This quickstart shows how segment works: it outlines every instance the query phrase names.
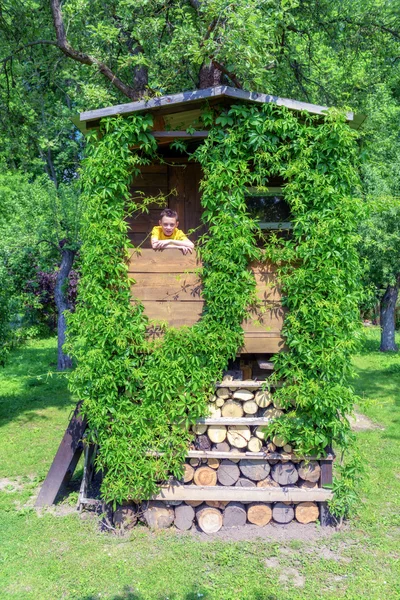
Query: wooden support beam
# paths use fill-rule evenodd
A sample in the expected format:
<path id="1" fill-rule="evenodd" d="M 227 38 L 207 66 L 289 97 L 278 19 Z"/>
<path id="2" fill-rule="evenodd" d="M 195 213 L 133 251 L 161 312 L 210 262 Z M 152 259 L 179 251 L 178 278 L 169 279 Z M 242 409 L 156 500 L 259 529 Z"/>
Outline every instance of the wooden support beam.
<path id="1" fill-rule="evenodd" d="M 197 131 L 190 133 L 186 131 L 182 130 L 176 131 L 170 131 L 167 130 L 163 131 L 151 131 L 150 133 L 157 139 L 161 139 L 165 138 L 170 139 L 177 139 L 175 138 L 184 139 L 204 139 L 208 137 L 209 132 L 206 130 Z"/>
<path id="2" fill-rule="evenodd" d="M 176 501 L 193 500 L 197 501 L 204 500 L 250 502 L 282 502 L 325 501 L 331 498 L 332 492 L 328 490 L 317 488 L 310 490 L 292 487 L 270 488 L 244 487 L 210 486 L 182 485 L 177 483 L 173 485 L 161 487 L 159 493 L 152 497 L 152 500 Z"/>
<path id="3" fill-rule="evenodd" d="M 208 417 L 206 418 L 201 418 L 197 420 L 197 424 L 214 425 L 219 425 L 223 426 L 230 425 L 245 425 L 249 426 L 262 425 L 266 425 L 271 423 L 271 419 L 266 417 Z"/>
<path id="4" fill-rule="evenodd" d="M 56 497 L 62 485 L 66 483 L 71 477 L 75 469 L 83 450 L 83 443 L 82 438 L 87 426 L 87 421 L 80 415 L 81 402 L 77 404 L 72 417 L 44 482 L 42 486 L 35 504 L 38 507 L 53 504 Z"/>
<path id="5" fill-rule="evenodd" d="M 320 488 L 323 488 L 325 486 L 332 486 L 333 480 L 333 462 L 325 459 L 320 461 L 321 473 L 319 483 Z M 334 518 L 330 512 L 328 506 L 327 501 L 323 501 L 319 503 L 320 513 L 320 520 L 321 526 L 331 526 L 335 524 Z M 330 454 L 333 455 L 333 451 L 329 448 L 328 449 Z"/>
<path id="6" fill-rule="evenodd" d="M 265 381 L 244 380 L 240 381 L 235 381 L 237 380 L 232 381 L 224 380 L 226 381 L 219 382 L 215 384 L 215 388 L 237 388 L 254 389 L 254 390 L 261 389 L 265 385 Z M 274 388 L 281 387 L 283 382 L 278 382 L 272 383 L 271 381 L 271 387 Z"/>

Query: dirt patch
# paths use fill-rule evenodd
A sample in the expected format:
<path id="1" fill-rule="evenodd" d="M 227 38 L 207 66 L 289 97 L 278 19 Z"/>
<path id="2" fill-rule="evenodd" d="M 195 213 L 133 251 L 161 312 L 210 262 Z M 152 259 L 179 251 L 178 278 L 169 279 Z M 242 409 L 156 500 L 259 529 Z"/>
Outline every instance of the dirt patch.
<path id="1" fill-rule="evenodd" d="M 280 574 L 279 579 L 279 583 L 286 585 L 286 587 L 291 586 L 299 588 L 304 587 L 305 583 L 305 577 L 300 574 L 298 570 L 292 567 L 285 567 L 284 571 Z"/>
<path id="2" fill-rule="evenodd" d="M 366 416 L 361 413 L 354 411 L 354 415 L 349 417 L 349 421 L 353 431 L 379 430 L 385 430 L 381 425 L 375 423 Z"/>
<path id="3" fill-rule="evenodd" d="M 222 541 L 248 541 L 260 539 L 283 543 L 293 540 L 308 542 L 316 541 L 330 537 L 336 532 L 335 528 L 327 527 L 322 528 L 315 524 L 306 525 L 295 522 L 285 525 L 279 525 L 274 523 L 270 523 L 264 527 L 260 527 L 248 524 L 242 527 L 222 529 L 216 533 L 210 534 L 206 534 L 193 527 L 189 533 L 201 541 L 219 540 Z M 182 532 L 183 536 L 188 534 Z"/>
<path id="4" fill-rule="evenodd" d="M 21 478 L 18 477 L 13 479 L 7 478 L 0 478 L 0 491 L 3 491 L 14 492 L 22 490 L 24 486 L 21 482 Z"/>

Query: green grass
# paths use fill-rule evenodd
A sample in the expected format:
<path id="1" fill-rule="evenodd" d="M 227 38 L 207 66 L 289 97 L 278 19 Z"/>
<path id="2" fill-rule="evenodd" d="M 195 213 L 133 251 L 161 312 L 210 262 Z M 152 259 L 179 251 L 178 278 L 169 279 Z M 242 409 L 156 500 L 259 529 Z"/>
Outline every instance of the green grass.
<path id="1" fill-rule="evenodd" d="M 297 539 L 280 544 L 268 535 L 268 527 L 260 530 L 260 537 L 247 542 L 206 540 L 170 530 L 152 533 L 139 526 L 128 536 L 121 538 L 100 532 L 96 520 L 83 520 L 75 513 L 59 516 L 47 510 L 40 516 L 29 507 L 36 485 L 34 477 L 42 478 L 51 462 L 73 406 L 68 394 L 65 380 L 57 376 L 46 379 L 46 374 L 56 360 L 56 346 L 54 341 L 33 342 L 14 353 L 8 366 L 0 372 L 0 457 L 0 478 L 9 478 L 8 487 L 0 493 L 0 599 L 37 600 L 71 599 L 88 600 L 103 598 L 111 600 L 194 600 L 200 598 L 207 600 L 318 600 L 357 599 L 385 600 L 400 598 L 400 476 L 399 471 L 400 359 L 398 354 L 383 355 L 378 352 L 378 331 L 368 329 L 363 351 L 354 361 L 359 376 L 354 383 L 361 400 L 359 408 L 383 429 L 360 432 L 359 438 L 367 469 L 363 492 L 364 501 L 358 516 L 340 532 L 312 541 Z M 286 581 L 280 580 L 281 573 L 287 573 Z"/>

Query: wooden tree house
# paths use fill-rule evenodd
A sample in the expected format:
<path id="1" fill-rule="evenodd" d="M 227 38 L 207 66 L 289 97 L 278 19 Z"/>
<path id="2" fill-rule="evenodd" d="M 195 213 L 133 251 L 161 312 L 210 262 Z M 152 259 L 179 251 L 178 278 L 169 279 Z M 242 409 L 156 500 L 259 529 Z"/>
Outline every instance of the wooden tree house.
<path id="1" fill-rule="evenodd" d="M 200 164 L 188 160 L 187 156 L 171 147 L 171 142 L 178 139 L 187 140 L 192 150 L 207 137 L 208 131 L 201 128 L 200 116 L 204 106 L 228 106 L 236 102 L 257 103 L 274 103 L 296 111 L 305 111 L 322 116 L 326 107 L 258 93 L 247 92 L 225 86 L 212 88 L 135 102 L 84 112 L 74 121 L 83 133 L 98 128 L 101 119 L 117 115 L 125 116 L 138 112 L 151 112 L 154 122 L 152 134 L 157 141 L 158 155 L 162 160 L 141 168 L 141 173 L 132 183 L 131 193 L 133 197 L 152 197 L 163 195 L 169 208 L 177 210 L 181 227 L 195 243 L 203 231 L 200 186 L 202 175 Z M 197 270 L 201 266 L 195 252 L 185 256 L 177 249 L 167 249 L 161 252 L 152 250 L 150 244 L 150 233 L 153 226 L 158 224 L 160 206 L 152 203 L 147 214 L 129 217 L 129 236 L 134 247 L 140 246 L 141 253 L 132 250 L 129 262 L 129 275 L 137 282 L 132 287 L 132 298 L 142 302 L 148 317 L 156 322 L 162 321 L 176 327 L 193 324 L 201 318 L 203 303 Z M 188 485 L 180 484 L 163 488 L 154 500 L 167 502 L 187 501 L 193 505 L 202 501 L 226 503 L 232 500 L 242 502 L 304 502 L 319 503 L 321 522 L 328 522 L 326 503 L 332 493 L 322 487 L 332 481 L 332 454 L 328 453 L 324 459 L 318 461 L 318 484 L 316 488 L 293 487 L 291 480 L 284 477 L 277 487 L 250 486 L 206 485 Z M 244 347 L 238 351 L 243 360 L 259 369 L 271 369 L 270 356 L 285 349 L 285 343 L 281 333 L 285 313 L 282 304 L 273 264 L 251 264 L 255 276 L 259 306 L 251 310 L 242 325 L 244 332 Z M 218 446 L 217 442 L 213 447 L 191 449 L 188 453 L 188 468 L 215 461 L 247 461 L 260 465 L 292 464 L 297 474 L 299 462 L 289 448 L 256 449 Z M 248 190 L 248 210 L 259 217 L 260 226 L 264 231 L 279 230 L 281 235 L 290 235 L 290 215 L 282 194 L 283 181 L 275 179 L 268 182 L 268 192 L 259 193 L 253 189 Z M 257 428 L 268 423 L 259 404 L 254 414 L 240 408 L 241 416 L 224 417 L 220 415 L 208 417 L 199 422 L 199 432 L 206 432 L 208 427 L 226 427 L 243 425 L 249 429 L 251 438 L 255 439 Z M 249 381 L 232 380 L 216 384 L 216 391 L 225 389 L 230 390 L 224 400 L 231 402 L 236 390 L 245 389 L 254 395 L 260 388 L 261 371 L 253 371 L 256 379 Z M 58 485 L 63 480 L 62 476 L 76 458 L 77 440 L 54 461 L 59 460 Z M 52 485 L 46 480 L 37 504 L 51 503 L 54 499 L 57 484 Z M 363 119 L 348 111 L 346 116 L 350 126 L 358 128 Z M 88 478 L 83 481 L 80 498 L 81 505 L 91 502 L 86 498 Z M 89 473 L 90 456 L 88 452 L 85 473 Z M 251 372 L 244 369 L 245 379 L 251 376 Z M 76 429 L 77 435 L 82 436 L 82 427 Z M 53 465 L 53 473 L 58 469 Z"/>

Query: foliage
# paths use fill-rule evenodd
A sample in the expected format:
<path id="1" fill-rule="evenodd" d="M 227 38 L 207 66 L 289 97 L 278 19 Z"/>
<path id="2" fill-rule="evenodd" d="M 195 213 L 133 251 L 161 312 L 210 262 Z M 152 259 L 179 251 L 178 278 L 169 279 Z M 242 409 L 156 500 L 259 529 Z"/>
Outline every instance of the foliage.
<path id="1" fill-rule="evenodd" d="M 356 195 L 357 178 L 355 169 L 356 153 L 353 133 L 337 115 L 331 114 L 323 125 L 316 127 L 311 122 L 304 127 L 300 139 L 294 141 L 295 155 L 292 161 L 283 166 L 281 173 L 288 182 L 285 188 L 285 197 L 290 204 L 294 218 L 293 237 L 289 240 L 276 239 L 267 252 L 274 261 L 282 261 L 278 271 L 283 286 L 284 300 L 287 311 L 283 331 L 289 351 L 275 356 L 276 376 L 285 380 L 286 384 L 275 393 L 280 402 L 288 408 L 287 416 L 273 425 L 272 430 L 291 442 L 300 454 L 323 453 L 325 447 L 334 442 L 344 449 L 352 442 L 347 416 L 352 410 L 354 395 L 347 382 L 351 372 L 351 356 L 357 347 L 359 325 L 358 306 L 360 295 L 360 271 L 356 249 L 358 220 L 361 214 L 360 202 Z"/>
<path id="2" fill-rule="evenodd" d="M 361 238 L 360 245 L 360 253 L 367 261 L 365 276 L 367 285 L 372 283 L 375 297 L 380 299 L 388 285 L 397 286 L 400 276 L 400 197 L 388 196 L 383 196 L 376 198 L 368 198 L 367 204 L 368 216 L 361 224 L 360 233 Z"/>
<path id="3" fill-rule="evenodd" d="M 302 115 L 302 122 L 290 111 L 269 105 L 257 106 L 234 105 L 227 111 L 204 111 L 203 120 L 212 126 L 208 138 L 194 154 L 203 167 L 202 198 L 203 218 L 210 227 L 199 248 L 203 263 L 205 312 L 200 322 L 190 328 L 166 329 L 162 340 L 150 343 L 145 336 L 147 322 L 140 304 L 131 306 L 126 264 L 127 240 L 123 206 L 129 201 L 129 180 L 154 152 L 154 142 L 147 132 L 152 118 L 139 116 L 105 120 L 101 140 L 93 139 L 84 174 L 86 204 L 82 280 L 76 313 L 71 317 L 70 350 L 78 360 L 78 368 L 72 376 L 71 388 L 84 402 L 93 440 L 100 444 L 99 466 L 106 472 L 102 490 L 106 500 L 147 499 L 170 474 L 180 477 L 189 439 L 188 426 L 205 413 L 207 398 L 215 381 L 243 343 L 242 321 L 249 303 L 254 301 L 254 279 L 247 269 L 249 260 L 260 259 L 255 225 L 247 215 L 244 198 L 245 186 L 265 186 L 270 176 L 281 175 L 288 181 L 284 191 L 293 213 L 294 227 L 292 239 L 274 238 L 265 253 L 277 263 L 288 310 L 284 331 L 289 351 L 276 356 L 277 376 L 286 382 L 276 395 L 289 409 L 287 414 L 272 425 L 269 431 L 283 435 L 302 454 L 322 453 L 333 442 L 346 449 L 351 439 L 347 418 L 355 399 L 346 379 L 351 375 L 350 357 L 356 345 L 359 271 L 355 247 L 359 201 L 352 196 L 356 188 L 354 135 L 340 114 L 330 114 L 321 125 L 316 117 Z M 141 147 L 135 154 L 128 150 L 133 144 Z M 140 211 L 140 204 L 129 208 Z"/>
<path id="4" fill-rule="evenodd" d="M 62 186 L 57 190 L 46 175 L 35 179 L 20 172 L 3 169 L 0 175 L 0 257 L 1 306 L 0 347 L 1 363 L 5 360 L 9 346 L 15 341 L 33 333 L 34 329 L 43 332 L 43 323 L 46 329 L 54 327 L 54 297 L 50 289 L 50 297 L 45 297 L 44 288 L 51 284 L 44 279 L 55 278 L 61 245 L 67 243 L 74 246 L 79 242 L 79 226 L 80 216 L 79 197 L 72 186 L 66 189 Z"/>

